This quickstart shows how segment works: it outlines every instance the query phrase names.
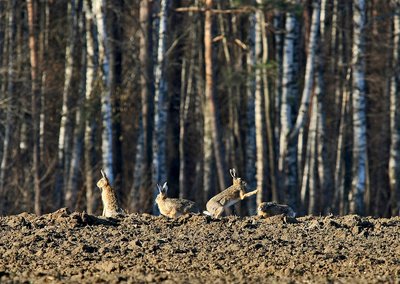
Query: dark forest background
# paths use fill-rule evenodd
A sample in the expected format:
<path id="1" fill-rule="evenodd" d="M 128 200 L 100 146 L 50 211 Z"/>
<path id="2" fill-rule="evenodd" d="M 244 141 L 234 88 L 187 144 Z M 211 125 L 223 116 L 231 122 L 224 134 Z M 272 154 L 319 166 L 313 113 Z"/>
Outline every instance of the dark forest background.
<path id="1" fill-rule="evenodd" d="M 256 205 L 263 201 L 275 201 L 291 205 L 300 214 L 356 214 L 382 216 L 398 215 L 400 208 L 400 80 L 399 65 L 400 1 L 295 0 L 200 1 L 136 0 L 0 0 L 0 216 L 27 211 L 41 214 L 63 207 L 95 214 L 101 213 L 100 191 L 95 187 L 103 167 L 117 192 L 122 207 L 130 212 L 156 212 L 154 205 L 157 183 L 168 181 L 170 197 L 180 197 L 194 200 L 203 208 L 208 199 L 232 184 L 229 169 L 233 167 L 248 184 L 248 190 L 260 188 L 258 195 L 235 206 L 235 213 L 242 215 L 254 214 Z"/>

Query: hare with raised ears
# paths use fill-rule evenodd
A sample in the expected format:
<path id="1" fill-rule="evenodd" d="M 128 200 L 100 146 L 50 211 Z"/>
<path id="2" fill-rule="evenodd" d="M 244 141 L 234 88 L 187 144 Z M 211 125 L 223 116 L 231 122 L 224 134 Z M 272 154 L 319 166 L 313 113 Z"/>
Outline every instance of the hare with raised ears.
<path id="1" fill-rule="evenodd" d="M 208 201 L 206 205 L 207 211 L 204 211 L 205 214 L 210 215 L 214 217 L 219 218 L 226 208 L 227 208 L 246 198 L 255 194 L 259 191 L 257 190 L 259 189 L 246 193 L 245 188 L 246 190 L 247 183 L 239 177 L 238 178 L 235 169 L 230 169 L 230 173 L 233 179 L 233 184 L 229 187 L 223 191 L 213 197 Z"/>
<path id="2" fill-rule="evenodd" d="M 122 214 L 126 213 L 119 207 L 114 189 L 112 188 L 106 175 L 103 170 L 101 170 L 102 178 L 97 182 L 97 186 L 101 190 L 101 194 L 103 206 L 103 211 L 102 216 L 107 217 L 114 217 L 121 214 Z"/>
<path id="3" fill-rule="evenodd" d="M 257 211 L 259 216 L 266 217 L 271 217 L 277 215 L 283 215 L 288 217 L 295 218 L 296 214 L 292 208 L 290 206 L 286 205 L 278 204 L 274 202 L 262 202 L 258 207 Z"/>
<path id="4" fill-rule="evenodd" d="M 168 189 L 167 182 L 165 182 L 162 187 L 157 184 L 158 189 L 159 193 L 156 198 L 155 201 L 159 208 L 161 214 L 168 217 L 172 218 L 176 218 L 182 215 L 190 213 L 199 213 L 199 211 L 195 203 L 195 202 L 189 200 L 183 199 L 168 198 L 167 193 Z"/>

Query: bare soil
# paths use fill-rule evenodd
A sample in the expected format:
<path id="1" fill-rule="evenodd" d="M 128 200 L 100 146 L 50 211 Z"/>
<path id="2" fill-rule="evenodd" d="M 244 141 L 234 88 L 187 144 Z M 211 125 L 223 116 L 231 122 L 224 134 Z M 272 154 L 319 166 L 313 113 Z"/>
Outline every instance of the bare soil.
<path id="1" fill-rule="evenodd" d="M 97 283 L 107 282 L 112 283 L 126 282 L 137 283 L 159 282 L 168 283 L 291 283 L 296 282 L 319 283 L 400 283 L 400 216 L 389 219 L 377 219 L 352 215 L 341 217 L 319 217 L 309 216 L 296 219 L 285 219 L 281 216 L 262 219 L 258 217 L 224 217 L 220 219 L 213 219 L 207 216 L 190 215 L 174 220 L 163 217 L 144 214 L 132 214 L 120 219 L 104 219 L 77 212 L 71 213 L 64 208 L 53 213 L 41 216 L 24 213 L 0 218 L 0 283 L 19 282 L 52 283 L 56 282 Z"/>

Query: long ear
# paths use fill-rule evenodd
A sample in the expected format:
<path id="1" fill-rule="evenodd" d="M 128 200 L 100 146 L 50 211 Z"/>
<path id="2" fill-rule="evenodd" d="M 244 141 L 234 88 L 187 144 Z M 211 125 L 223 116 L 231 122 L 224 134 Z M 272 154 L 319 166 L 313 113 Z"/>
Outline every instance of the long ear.
<path id="1" fill-rule="evenodd" d="M 162 189 L 160 185 L 158 183 L 157 186 L 159 193 L 162 193 Z"/>
<path id="2" fill-rule="evenodd" d="M 103 177 L 103 178 L 107 178 L 107 177 L 104 171 L 102 170 L 104 169 L 100 169 L 101 173 Z"/>
<path id="3" fill-rule="evenodd" d="M 168 190 L 167 182 L 166 181 L 163 185 L 163 189 L 165 192 L 165 194 Z"/>
<path id="4" fill-rule="evenodd" d="M 236 172 L 234 168 L 232 169 L 230 169 L 230 173 L 232 177 L 232 178 L 236 178 Z"/>

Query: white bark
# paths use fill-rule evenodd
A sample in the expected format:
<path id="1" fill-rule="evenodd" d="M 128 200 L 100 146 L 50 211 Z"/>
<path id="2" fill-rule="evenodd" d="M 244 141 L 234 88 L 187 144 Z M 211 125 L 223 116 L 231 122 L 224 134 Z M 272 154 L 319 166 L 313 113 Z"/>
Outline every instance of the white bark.
<path id="1" fill-rule="evenodd" d="M 158 36 L 158 41 L 157 60 L 155 68 L 155 117 L 154 122 L 155 128 L 153 142 L 153 167 L 154 165 L 153 185 L 165 182 L 167 178 L 166 167 L 166 149 L 167 135 L 166 131 L 167 123 L 167 90 L 165 74 L 165 62 L 167 22 L 168 16 L 168 10 L 169 0 L 161 0 L 160 7 L 160 18 Z M 154 188 L 154 198 L 158 193 L 157 188 Z"/>
<path id="2" fill-rule="evenodd" d="M 258 192 L 256 198 L 257 205 L 263 202 L 263 193 L 265 189 L 265 168 L 264 157 L 266 152 L 265 147 L 266 145 L 264 137 L 265 137 L 264 108 L 264 104 L 262 83 L 262 71 L 260 67 L 255 67 L 255 120 L 256 142 L 256 165 L 257 173 L 256 171 L 257 186 Z M 262 52 L 263 54 L 262 37 L 263 21 L 262 10 L 256 10 L 255 22 L 255 63 L 258 64 L 262 62 Z"/>
<path id="3" fill-rule="evenodd" d="M 366 4 L 365 0 L 357 0 L 353 2 L 354 20 L 352 57 L 353 79 L 353 94 L 352 98 L 353 108 L 353 172 L 352 189 L 349 197 L 351 213 L 364 214 L 364 194 L 366 190 L 367 158 L 366 116 L 366 93 L 365 70 L 365 33 L 366 11 Z"/>
<path id="4" fill-rule="evenodd" d="M 15 38 L 16 22 L 15 18 L 16 16 L 16 0 L 11 0 L 13 1 L 9 1 L 8 16 L 8 25 L 7 29 L 8 37 L 8 44 L 9 48 L 8 52 L 7 83 L 7 93 L 8 97 L 7 108 L 7 112 L 5 124 L 5 130 L 3 142 L 2 157 L 0 167 L 0 216 L 6 213 L 5 210 L 6 191 L 5 184 L 6 172 L 8 168 L 8 163 L 11 150 L 11 139 L 14 117 L 13 111 L 15 98 L 14 89 L 15 71 L 14 72 L 15 65 L 14 61 L 15 53 L 15 46 L 16 42 Z"/>
<path id="5" fill-rule="evenodd" d="M 306 64 L 305 79 L 304 87 L 302 97 L 300 108 L 296 120 L 294 127 L 291 131 L 289 139 L 293 139 L 304 126 L 306 122 L 307 117 L 307 113 L 309 109 L 310 98 L 313 87 L 314 79 L 314 65 L 316 54 L 320 25 L 320 17 L 321 5 L 320 0 L 313 0 L 313 8 L 311 28 L 308 49 L 308 55 Z"/>
<path id="6" fill-rule="evenodd" d="M 88 107 L 86 111 L 86 117 L 84 139 L 85 171 L 86 197 L 86 209 L 88 214 L 94 214 L 97 203 L 97 199 L 101 196 L 95 194 L 96 191 L 93 177 L 94 157 L 94 133 L 95 123 L 93 113 L 91 106 L 93 102 L 93 88 L 98 72 L 98 62 L 97 60 L 98 56 L 95 52 L 98 46 L 97 37 L 92 33 L 97 33 L 96 25 L 96 21 L 90 5 L 91 1 L 89 0 L 85 0 L 84 3 L 85 21 L 86 19 L 85 27 L 86 61 L 86 68 L 85 75 L 86 79 L 85 92 L 85 100 Z"/>
<path id="7" fill-rule="evenodd" d="M 389 176 L 389 181 L 391 192 L 391 199 L 392 215 L 400 215 L 400 112 L 400 79 L 399 75 L 400 57 L 400 0 L 392 0 L 392 6 L 394 11 L 393 26 L 393 74 L 391 79 L 390 94 L 390 129 L 391 133 L 390 140 Z"/>
<path id="8" fill-rule="evenodd" d="M 74 57 L 76 42 L 77 19 L 76 14 L 76 4 L 75 0 L 68 1 L 68 17 L 70 25 L 69 24 L 68 38 L 66 46 L 65 59 L 65 70 L 63 94 L 63 100 L 61 114 L 60 128 L 58 142 L 58 160 L 57 167 L 55 195 L 56 202 L 55 207 L 61 207 L 63 203 L 63 194 L 67 182 L 69 167 L 69 145 L 68 141 L 70 138 L 71 133 L 70 116 L 70 94 L 72 83 L 72 77 L 74 66 Z"/>
<path id="9" fill-rule="evenodd" d="M 99 0 L 97 1 L 93 1 L 93 11 L 96 17 L 98 34 L 99 48 L 99 58 L 102 74 L 102 80 L 104 84 L 104 89 L 101 98 L 102 129 L 102 164 L 103 170 L 107 173 L 107 177 L 112 185 L 114 181 L 113 162 L 112 131 L 112 112 L 111 97 L 110 74 L 109 57 L 111 53 L 108 42 L 106 14 L 106 0 Z"/>

